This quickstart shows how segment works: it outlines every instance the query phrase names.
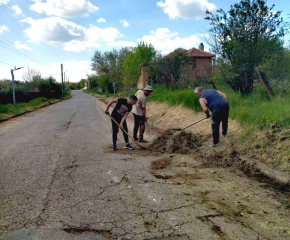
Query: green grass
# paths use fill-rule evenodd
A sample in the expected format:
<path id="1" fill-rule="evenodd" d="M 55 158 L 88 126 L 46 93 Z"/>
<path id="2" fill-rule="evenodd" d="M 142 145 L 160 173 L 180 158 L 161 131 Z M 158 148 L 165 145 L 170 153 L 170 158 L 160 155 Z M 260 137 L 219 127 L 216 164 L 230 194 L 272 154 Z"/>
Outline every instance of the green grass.
<path id="1" fill-rule="evenodd" d="M 189 108 L 195 111 L 201 111 L 201 107 L 200 106 L 198 97 L 196 95 L 193 90 L 177 90 L 173 91 L 169 89 L 167 89 L 163 87 L 159 88 L 157 88 L 159 87 L 155 88 L 152 94 L 148 97 L 148 101 L 152 101 L 169 104 L 170 106 L 179 105 Z"/>
<path id="2" fill-rule="evenodd" d="M 19 103 L 14 106 L 13 104 L 6 104 L 4 105 L 0 104 L 0 119 L 3 120 L 7 118 L 9 118 L 13 116 L 24 112 L 28 110 L 31 110 L 37 107 L 46 102 L 54 101 L 56 99 L 48 99 L 44 97 L 39 97 L 41 98 L 37 98 L 27 103 Z"/>
<path id="3" fill-rule="evenodd" d="M 236 120 L 240 123 L 245 126 L 251 127 L 257 127 L 261 129 L 277 127 L 286 128 L 290 127 L 290 107 L 289 102 L 290 98 L 287 96 L 281 97 L 277 97 L 271 100 L 266 97 L 264 97 L 257 93 L 255 93 L 250 96 L 243 96 L 240 94 L 230 91 L 231 92 L 226 92 L 228 96 L 228 100 L 231 106 L 230 113 L 230 118 Z"/>
<path id="4" fill-rule="evenodd" d="M 229 89 L 221 89 L 221 91 L 227 94 L 230 107 L 230 119 L 233 119 L 249 129 L 255 128 L 264 129 L 276 127 L 285 128 L 289 128 L 290 124 L 290 96 L 285 95 L 283 96 L 278 96 L 270 100 L 266 92 L 263 88 L 257 88 L 251 96 L 243 96 L 239 93 L 233 91 Z M 186 90 L 172 90 L 160 85 L 154 86 L 154 92 L 148 97 L 148 101 L 151 101 L 169 104 L 171 106 L 181 105 L 194 111 L 197 112 L 202 110 L 197 97 L 192 89 Z M 88 91 L 90 92 L 108 97 L 114 96 L 119 97 L 128 97 L 136 92 L 136 89 L 131 91 L 115 94 L 110 94 L 102 93 L 91 90 Z"/>

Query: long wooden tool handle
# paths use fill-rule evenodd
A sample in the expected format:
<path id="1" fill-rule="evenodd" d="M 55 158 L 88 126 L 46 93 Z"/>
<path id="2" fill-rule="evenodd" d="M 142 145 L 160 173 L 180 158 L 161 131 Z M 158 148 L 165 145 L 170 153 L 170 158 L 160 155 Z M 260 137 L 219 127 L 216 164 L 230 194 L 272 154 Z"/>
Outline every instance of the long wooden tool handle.
<path id="1" fill-rule="evenodd" d="M 138 146 L 143 147 L 141 146 L 128 134 L 125 130 L 120 128 L 120 124 L 109 114 L 108 115 L 118 126 L 133 142 Z"/>
<path id="2" fill-rule="evenodd" d="M 193 125 L 197 124 L 197 123 L 202 121 L 208 118 L 206 117 L 205 117 L 201 119 L 196 121 L 193 123 L 181 129 L 183 130 Z"/>

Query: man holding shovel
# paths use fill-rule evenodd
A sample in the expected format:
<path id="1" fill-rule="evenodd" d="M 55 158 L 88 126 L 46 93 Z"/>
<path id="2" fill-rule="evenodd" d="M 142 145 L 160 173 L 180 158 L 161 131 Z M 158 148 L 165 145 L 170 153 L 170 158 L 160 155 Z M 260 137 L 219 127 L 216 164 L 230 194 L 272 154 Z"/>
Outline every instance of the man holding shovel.
<path id="1" fill-rule="evenodd" d="M 195 92 L 199 98 L 199 101 L 202 108 L 208 119 L 210 117 L 209 110 L 211 111 L 212 115 L 212 128 L 213 142 L 212 147 L 217 147 L 219 142 L 219 134 L 220 122 L 222 122 L 222 135 L 225 137 L 227 133 L 228 126 L 229 106 L 226 94 L 219 91 L 213 89 L 209 89 L 205 90 L 201 87 L 196 87 Z"/>
<path id="2" fill-rule="evenodd" d="M 137 134 L 140 127 L 140 133 L 139 142 L 144 142 L 143 135 L 145 131 L 145 122 L 147 121 L 146 114 L 146 104 L 147 100 L 146 97 L 150 95 L 153 91 L 153 88 L 150 86 L 146 86 L 144 89 L 144 91 L 140 90 L 135 93 L 137 94 L 135 94 L 138 99 L 138 102 L 133 107 L 132 112 L 134 116 L 134 122 L 133 137 L 135 141 L 138 141 Z"/>
<path id="3" fill-rule="evenodd" d="M 126 119 L 129 113 L 132 109 L 132 106 L 136 104 L 138 100 L 138 98 L 134 95 L 133 95 L 128 99 L 122 98 L 110 100 L 108 104 L 107 105 L 105 112 L 107 114 L 109 114 L 109 110 L 110 106 L 114 103 L 116 103 L 114 110 L 112 112 L 111 116 L 113 119 L 111 120 L 112 124 L 112 128 L 113 134 L 112 132 L 113 141 L 113 145 L 112 150 L 115 151 L 117 150 L 116 141 L 117 143 L 117 135 L 119 130 L 119 126 L 112 120 L 115 119 L 120 125 L 121 130 L 122 128 L 124 139 L 126 143 L 125 149 L 133 150 L 134 148 L 130 145 L 128 135 L 123 131 L 124 129 L 127 133 L 128 131 L 127 125 L 126 123 Z"/>

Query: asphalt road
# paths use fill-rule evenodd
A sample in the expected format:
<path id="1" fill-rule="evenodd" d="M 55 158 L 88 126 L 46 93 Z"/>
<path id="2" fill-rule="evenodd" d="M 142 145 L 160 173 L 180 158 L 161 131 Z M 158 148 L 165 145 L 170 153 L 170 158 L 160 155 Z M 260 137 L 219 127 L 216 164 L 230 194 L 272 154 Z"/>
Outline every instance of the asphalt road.
<path id="1" fill-rule="evenodd" d="M 73 98 L 19 117 L 0 124 L 0 232 L 0 238 L 4 240 L 101 239 L 171 239 L 176 240 L 201 239 L 265 239 L 254 227 L 248 228 L 234 217 L 221 213 L 213 203 L 209 204 L 206 200 L 206 195 L 211 192 L 228 190 L 228 185 L 221 183 L 220 176 L 226 177 L 224 182 L 231 183 L 238 177 L 235 173 L 228 173 L 220 169 L 193 169 L 201 163 L 186 159 L 180 160 L 183 164 L 187 163 L 199 176 L 192 185 L 181 177 L 171 180 L 165 176 L 161 177 L 150 169 L 150 163 L 161 158 L 161 156 L 153 156 L 137 151 L 131 152 L 121 151 L 114 153 L 110 151 L 111 137 L 111 124 L 109 119 L 97 105 L 95 98 L 80 91 L 73 91 Z M 180 162 L 172 168 L 165 174 L 172 175 L 181 167 Z M 241 177 L 246 192 L 253 183 Z M 198 181 L 213 174 L 213 170 L 217 179 L 208 181 Z M 120 133 L 120 142 L 124 142 Z M 222 193 L 223 197 L 228 193 Z"/>

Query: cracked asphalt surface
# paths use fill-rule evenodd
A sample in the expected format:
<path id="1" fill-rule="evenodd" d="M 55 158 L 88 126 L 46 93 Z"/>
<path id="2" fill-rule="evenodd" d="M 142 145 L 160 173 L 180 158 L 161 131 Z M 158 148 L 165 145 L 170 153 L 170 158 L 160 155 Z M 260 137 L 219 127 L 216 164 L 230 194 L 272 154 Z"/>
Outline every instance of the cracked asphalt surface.
<path id="1" fill-rule="evenodd" d="M 111 122 L 97 105 L 95 98 L 80 91 L 73 91 L 73 98 L 0 124 L 0 190 L 0 238 L 5 240 L 96 239 L 131 239 L 135 240 L 148 239 L 169 240 L 236 239 L 258 240 L 267 239 L 290 239 L 289 212 L 282 205 L 285 196 L 264 188 L 258 183 L 245 177 L 243 174 L 220 168 L 205 167 L 201 161 L 190 156 L 165 155 L 151 154 L 140 150 L 130 151 L 121 150 L 114 153 L 108 150 L 111 143 Z M 152 162 L 161 160 L 168 163 L 161 168 L 152 168 Z M 124 147 L 122 134 L 120 134 L 119 148 Z"/>

